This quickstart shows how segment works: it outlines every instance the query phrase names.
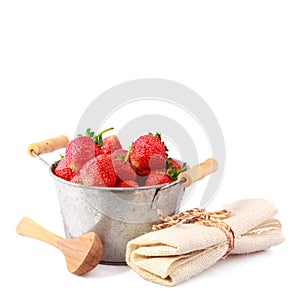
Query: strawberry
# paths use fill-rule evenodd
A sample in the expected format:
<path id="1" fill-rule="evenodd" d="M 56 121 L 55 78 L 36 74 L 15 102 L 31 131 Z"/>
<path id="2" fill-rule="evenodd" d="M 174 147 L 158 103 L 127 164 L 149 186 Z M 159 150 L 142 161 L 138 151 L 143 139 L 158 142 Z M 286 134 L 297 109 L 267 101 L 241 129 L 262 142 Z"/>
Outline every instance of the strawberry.
<path id="1" fill-rule="evenodd" d="M 136 171 L 138 175 L 145 176 L 150 174 L 151 170 L 158 170 L 162 169 L 165 165 L 167 156 L 166 153 L 167 149 L 164 144 L 161 140 L 161 135 L 157 133 L 156 135 L 149 133 L 149 134 L 141 136 L 133 143 L 132 148 L 129 159 L 131 164 Z"/>
<path id="2" fill-rule="evenodd" d="M 170 168 L 176 169 L 180 169 L 181 167 L 181 166 L 177 161 L 172 158 L 168 158 L 166 162 L 167 169 Z"/>
<path id="3" fill-rule="evenodd" d="M 181 167 L 181 165 L 173 159 L 172 158 L 168 158 L 166 162 L 166 169 L 156 170 L 158 171 L 152 171 L 147 178 L 146 183 L 145 181 L 145 186 L 149 186 L 163 184 L 171 182 L 177 179 L 179 173 L 184 169 L 185 165 L 184 163 Z"/>
<path id="4" fill-rule="evenodd" d="M 116 173 L 118 177 L 121 181 L 135 181 L 137 176 L 135 171 L 128 161 L 129 154 L 130 152 L 130 148 L 128 151 L 120 149 L 116 150 L 116 152 L 115 150 L 111 156 L 113 165 Z"/>
<path id="5" fill-rule="evenodd" d="M 172 180 L 176 180 L 179 174 L 180 173 L 182 172 L 186 165 L 185 163 L 181 165 L 178 162 L 171 158 L 168 158 L 166 162 L 166 173 Z"/>
<path id="6" fill-rule="evenodd" d="M 75 175 L 74 171 L 69 167 L 67 163 L 65 158 L 61 158 L 61 159 L 57 164 L 54 170 L 54 174 L 59 177 L 64 179 L 68 181 L 71 181 Z"/>
<path id="7" fill-rule="evenodd" d="M 66 153 L 65 155 L 67 163 L 70 167 L 76 173 L 78 173 L 82 166 L 88 161 L 92 158 L 100 151 L 100 147 L 94 143 L 94 142 L 90 137 L 86 136 L 79 136 L 67 144 L 66 149 Z"/>
<path id="8" fill-rule="evenodd" d="M 139 187 L 138 183 L 135 181 L 124 181 L 118 180 L 116 186 L 117 187 L 126 188 L 130 188 L 134 187 L 135 188 Z"/>
<path id="9" fill-rule="evenodd" d="M 146 183 L 145 181 L 145 186 L 151 186 L 163 184 L 168 183 L 173 181 L 165 172 L 161 171 L 152 171 L 147 178 Z"/>
<path id="10" fill-rule="evenodd" d="M 77 174 L 72 178 L 71 182 L 75 183 L 82 184 L 82 181 L 79 174 Z"/>
<path id="11" fill-rule="evenodd" d="M 113 128 L 109 128 L 101 132 L 97 135 L 88 128 L 86 132 L 86 136 L 79 135 L 79 136 L 68 143 L 66 147 L 66 152 L 65 156 L 67 163 L 73 171 L 77 174 L 85 163 L 91 159 L 103 153 L 101 147 L 103 142 L 102 135 Z"/>
<path id="12" fill-rule="evenodd" d="M 83 184 L 93 186 L 101 186 L 112 187 L 116 185 L 117 175 L 115 171 L 112 163 L 111 156 L 106 154 L 101 154 L 93 158 L 87 162 L 85 164 L 80 171 L 80 178 Z"/>
<path id="13" fill-rule="evenodd" d="M 108 154 L 110 154 L 119 149 L 123 149 L 122 148 L 119 138 L 115 135 L 111 135 L 103 139 L 103 143 L 101 148 L 103 153 Z"/>

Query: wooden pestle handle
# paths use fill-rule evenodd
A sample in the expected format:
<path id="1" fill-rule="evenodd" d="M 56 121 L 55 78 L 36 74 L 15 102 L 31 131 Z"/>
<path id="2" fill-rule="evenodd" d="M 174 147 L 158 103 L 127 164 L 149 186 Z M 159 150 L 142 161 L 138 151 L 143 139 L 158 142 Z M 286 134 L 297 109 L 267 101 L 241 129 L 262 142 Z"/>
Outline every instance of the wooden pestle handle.
<path id="1" fill-rule="evenodd" d="M 60 135 L 60 136 L 50 139 L 45 140 L 41 142 L 33 143 L 28 146 L 28 152 L 30 156 L 35 157 L 32 153 L 33 150 L 37 155 L 38 155 L 47 153 L 52 152 L 58 149 L 65 148 L 69 141 L 68 137 L 64 135 Z"/>
<path id="2" fill-rule="evenodd" d="M 202 163 L 195 166 L 188 170 L 183 172 L 178 175 L 178 179 L 180 180 L 184 178 L 187 180 L 185 181 L 180 184 L 184 187 L 188 187 L 195 182 L 202 179 L 206 176 L 216 171 L 218 167 L 217 161 L 212 158 L 208 159 Z"/>
<path id="3" fill-rule="evenodd" d="M 16 230 L 19 235 L 30 237 L 47 243 L 53 246 L 57 247 L 58 240 L 62 239 L 62 238 L 47 230 L 35 222 L 31 219 L 27 217 L 22 218 L 17 226 Z"/>

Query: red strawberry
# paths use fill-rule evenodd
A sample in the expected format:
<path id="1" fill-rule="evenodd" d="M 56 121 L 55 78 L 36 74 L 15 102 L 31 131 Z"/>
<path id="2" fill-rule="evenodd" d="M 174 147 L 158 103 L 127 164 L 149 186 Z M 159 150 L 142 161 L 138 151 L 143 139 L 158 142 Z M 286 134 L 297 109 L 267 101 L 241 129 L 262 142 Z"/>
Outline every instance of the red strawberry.
<path id="1" fill-rule="evenodd" d="M 147 178 L 146 183 L 145 181 L 145 186 L 150 186 L 163 184 L 168 183 L 173 181 L 165 172 L 161 171 L 152 171 Z"/>
<path id="2" fill-rule="evenodd" d="M 94 157 L 101 151 L 99 146 L 95 144 L 95 143 L 90 137 L 86 136 L 79 136 L 67 144 L 66 148 L 66 152 L 65 156 L 67 163 L 70 167 L 76 173 L 78 173 L 82 166 L 88 161 L 92 158 Z"/>
<path id="3" fill-rule="evenodd" d="M 54 174 L 59 177 L 64 179 L 68 181 L 71 181 L 75 175 L 74 171 L 69 167 L 67 163 L 65 158 L 62 158 L 57 164 L 57 165 L 54 170 Z"/>
<path id="4" fill-rule="evenodd" d="M 181 167 L 181 165 L 173 159 L 172 158 L 168 158 L 166 162 L 166 169 L 159 170 L 155 171 L 152 171 L 147 178 L 146 183 L 145 181 L 145 186 L 149 186 L 163 184 L 171 182 L 177 179 L 179 173 L 184 169 L 185 165 L 184 163 Z"/>
<path id="5" fill-rule="evenodd" d="M 83 184 L 93 186 L 102 186 L 111 187 L 115 186 L 117 178 L 117 174 L 115 172 L 110 155 L 102 154 L 90 160 L 84 165 L 80 171 L 80 177 Z"/>
<path id="6" fill-rule="evenodd" d="M 182 171 L 185 167 L 186 165 L 185 163 L 181 165 L 178 162 L 171 158 L 168 158 L 166 164 L 166 173 L 172 180 L 176 180 L 178 176 Z"/>
<path id="7" fill-rule="evenodd" d="M 170 168 L 176 169 L 180 169 L 181 167 L 181 166 L 177 161 L 172 158 L 168 158 L 167 161 L 167 169 Z"/>
<path id="8" fill-rule="evenodd" d="M 106 154 L 110 154 L 119 149 L 122 149 L 121 143 L 116 135 L 112 135 L 103 139 L 103 143 L 101 148 L 103 153 Z"/>
<path id="9" fill-rule="evenodd" d="M 130 152 L 130 148 L 129 151 L 119 149 L 115 151 L 114 151 L 112 155 L 111 154 L 113 166 L 118 177 L 121 181 L 135 181 L 137 176 L 135 171 L 128 161 L 128 157 Z"/>
<path id="10" fill-rule="evenodd" d="M 110 128 L 103 131 L 96 135 L 88 128 L 86 132 L 86 136 L 79 136 L 67 144 L 66 149 L 66 153 L 65 155 L 67 163 L 73 171 L 77 174 L 85 163 L 91 159 L 103 153 L 101 147 L 103 142 L 102 135 L 113 128 Z"/>
<path id="11" fill-rule="evenodd" d="M 164 143 L 161 140 L 160 134 L 153 135 L 149 133 L 148 135 L 144 135 L 140 137 L 134 142 L 132 146 L 132 150 L 130 154 L 130 163 L 135 169 L 138 175 L 145 176 L 149 174 L 153 170 L 158 170 L 162 169 L 165 165 L 167 156 L 166 153 L 167 150 Z"/>
<path id="12" fill-rule="evenodd" d="M 119 181 L 121 180 L 117 181 L 116 187 L 128 188 L 132 188 L 132 187 L 136 188 L 139 187 L 138 183 L 135 181 Z"/>

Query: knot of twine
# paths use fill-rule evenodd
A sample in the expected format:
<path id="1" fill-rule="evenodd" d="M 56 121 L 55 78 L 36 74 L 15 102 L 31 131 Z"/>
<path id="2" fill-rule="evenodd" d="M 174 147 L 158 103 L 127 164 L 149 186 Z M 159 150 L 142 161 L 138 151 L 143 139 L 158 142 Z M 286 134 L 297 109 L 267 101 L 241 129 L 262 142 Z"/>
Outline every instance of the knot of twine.
<path id="1" fill-rule="evenodd" d="M 227 238 L 228 242 L 228 248 L 222 258 L 226 258 L 234 248 L 234 233 L 229 225 L 222 220 L 231 216 L 231 211 L 225 209 L 213 212 L 208 212 L 204 209 L 195 208 L 190 210 L 189 210 L 170 216 L 164 216 L 161 210 L 158 210 L 158 214 L 163 223 L 152 226 L 152 230 L 155 231 L 167 228 L 175 225 L 182 224 L 193 224 L 195 223 L 203 225 L 212 227 L 216 227 L 223 231 Z"/>

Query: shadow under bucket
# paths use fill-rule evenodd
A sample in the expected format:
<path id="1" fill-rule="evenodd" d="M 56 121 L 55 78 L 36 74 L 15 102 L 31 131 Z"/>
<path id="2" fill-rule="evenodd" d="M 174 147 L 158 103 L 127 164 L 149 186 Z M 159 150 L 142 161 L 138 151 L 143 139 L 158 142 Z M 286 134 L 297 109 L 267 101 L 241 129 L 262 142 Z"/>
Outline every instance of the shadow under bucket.
<path id="1" fill-rule="evenodd" d="M 139 236 L 152 230 L 152 225 L 157 224 L 161 222 L 158 212 L 160 209 L 164 215 L 172 215 L 178 213 L 180 205 L 184 192 L 184 188 L 178 181 L 173 183 L 149 187 L 129 188 L 113 188 L 89 186 L 73 183 L 60 178 L 54 175 L 51 167 L 50 174 L 54 180 L 66 237 L 71 238 L 77 237 L 89 231 L 93 231 L 99 235 L 103 244 L 103 255 L 100 263 L 107 264 L 126 264 L 125 258 L 127 242 Z"/>

